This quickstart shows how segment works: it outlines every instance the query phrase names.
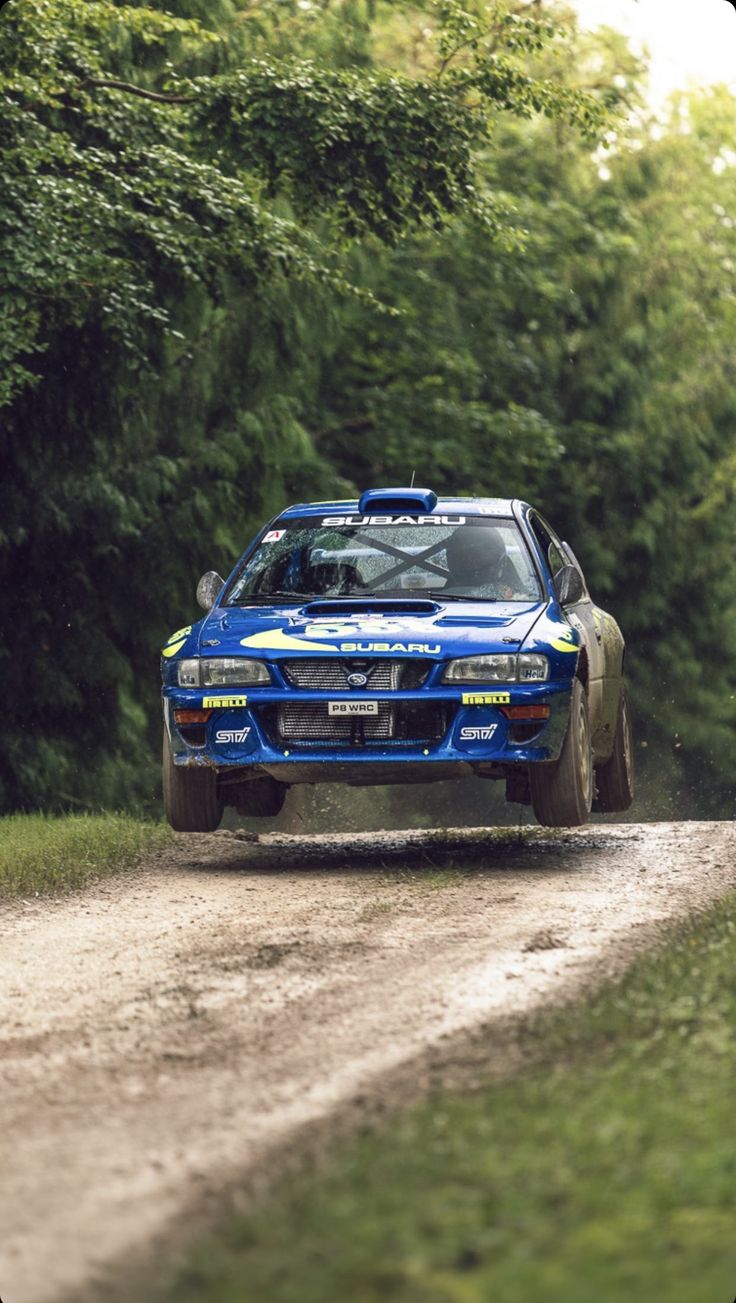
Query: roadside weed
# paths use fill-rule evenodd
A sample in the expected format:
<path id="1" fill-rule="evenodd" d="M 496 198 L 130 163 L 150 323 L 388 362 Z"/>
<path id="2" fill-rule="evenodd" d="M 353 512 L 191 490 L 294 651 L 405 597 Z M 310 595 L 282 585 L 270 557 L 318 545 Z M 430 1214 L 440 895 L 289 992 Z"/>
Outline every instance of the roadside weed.
<path id="1" fill-rule="evenodd" d="M 0 896 L 37 894 L 78 887 L 98 876 L 116 872 L 132 865 L 142 853 L 160 848 L 169 842 L 171 835 L 165 825 L 137 819 L 123 814 L 48 816 L 41 814 L 18 814 L 0 818 Z"/>

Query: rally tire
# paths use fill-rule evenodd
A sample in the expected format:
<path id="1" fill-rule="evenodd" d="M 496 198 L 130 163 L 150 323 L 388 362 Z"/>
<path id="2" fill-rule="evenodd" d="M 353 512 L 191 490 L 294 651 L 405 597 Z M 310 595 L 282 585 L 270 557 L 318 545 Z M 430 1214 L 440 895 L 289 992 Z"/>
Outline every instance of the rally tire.
<path id="1" fill-rule="evenodd" d="M 573 827 L 585 824 L 591 809 L 593 793 L 593 766 L 587 697 L 581 682 L 577 678 L 573 685 L 569 724 L 560 755 L 557 761 L 536 763 L 528 766 L 532 807 L 539 824 L 551 827 Z"/>
<path id="2" fill-rule="evenodd" d="M 163 746 L 163 800 L 165 815 L 171 827 L 177 832 L 211 832 L 218 828 L 223 814 L 224 803 L 217 790 L 216 771 L 209 767 L 177 767 L 174 763 L 166 731 L 164 729 Z"/>
<path id="3" fill-rule="evenodd" d="M 633 800 L 635 787 L 633 737 L 629 699 L 626 688 L 622 686 L 613 750 L 610 758 L 595 772 L 596 792 L 593 807 L 594 811 L 607 813 L 622 812 L 630 808 Z"/>

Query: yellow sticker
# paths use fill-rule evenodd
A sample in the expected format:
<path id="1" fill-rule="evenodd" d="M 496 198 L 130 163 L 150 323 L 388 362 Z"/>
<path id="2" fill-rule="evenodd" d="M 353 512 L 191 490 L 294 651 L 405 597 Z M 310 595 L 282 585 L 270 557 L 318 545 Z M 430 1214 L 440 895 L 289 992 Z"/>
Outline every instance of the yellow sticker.
<path id="1" fill-rule="evenodd" d="M 167 658 L 171 658 L 179 652 L 183 646 L 187 638 L 192 631 L 191 625 L 178 630 L 170 636 L 161 654 Z"/>
<path id="2" fill-rule="evenodd" d="M 556 650 L 562 652 L 570 652 L 577 653 L 579 650 L 579 645 L 575 640 L 575 635 L 571 629 L 562 633 L 556 638 L 550 640 L 550 645 Z"/>
<path id="3" fill-rule="evenodd" d="M 173 644 L 169 644 L 162 649 L 162 655 L 167 658 L 173 657 L 175 655 L 181 650 L 185 643 L 186 638 Z"/>
<path id="4" fill-rule="evenodd" d="M 167 641 L 167 645 L 177 641 L 183 640 L 192 632 L 192 625 L 183 628 L 173 633 Z"/>
<path id="5" fill-rule="evenodd" d="M 486 705 L 509 704 L 511 699 L 510 692 L 464 692 L 462 695 L 462 704 L 467 705 Z"/>
<path id="6" fill-rule="evenodd" d="M 296 638 L 286 633 L 281 629 L 276 629 L 269 631 L 263 631 L 239 640 L 244 647 L 253 647 L 274 650 L 321 650 L 334 651 L 338 650 L 334 645 L 318 642 L 310 641 L 304 638 Z"/>
<path id="7" fill-rule="evenodd" d="M 202 703 L 203 708 L 222 708 L 245 707 L 247 704 L 247 696 L 243 695 L 223 695 L 221 696 L 204 696 Z"/>

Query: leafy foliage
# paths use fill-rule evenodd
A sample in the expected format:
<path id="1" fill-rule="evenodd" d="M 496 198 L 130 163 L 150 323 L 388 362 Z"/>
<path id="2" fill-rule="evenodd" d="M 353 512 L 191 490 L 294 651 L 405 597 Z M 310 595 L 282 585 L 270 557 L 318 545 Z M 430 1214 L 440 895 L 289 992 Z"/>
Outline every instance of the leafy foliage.
<path id="1" fill-rule="evenodd" d="M 170 628 L 183 623 L 198 570 L 214 565 L 226 571 L 256 523 L 294 497 L 322 496 L 417 473 L 438 489 L 516 493 L 542 504 L 585 559 L 593 592 L 619 614 L 629 637 L 636 698 L 652 754 L 670 756 L 672 789 L 693 808 L 724 808 L 717 766 L 733 763 L 733 676 L 728 633 L 733 621 L 732 270 L 732 101 L 714 94 L 678 107 L 658 139 L 645 123 L 593 152 L 616 104 L 640 110 L 640 70 L 620 40 L 577 36 L 565 9 L 519 2 L 336 0 L 317 6 L 290 0 L 173 0 L 159 6 L 102 0 L 10 0 L 1 13 L 0 403 L 3 407 L 0 566 L 10 638 L 0 652 L 8 705 L 1 726 L 0 802 L 4 807 L 134 802 L 155 793 L 156 649 Z"/>

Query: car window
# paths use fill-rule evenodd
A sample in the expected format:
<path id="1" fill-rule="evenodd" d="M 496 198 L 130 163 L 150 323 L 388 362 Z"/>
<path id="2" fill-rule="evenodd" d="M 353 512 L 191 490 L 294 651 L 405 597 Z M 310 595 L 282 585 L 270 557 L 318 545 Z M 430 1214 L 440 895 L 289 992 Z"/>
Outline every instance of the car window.
<path id="1" fill-rule="evenodd" d="M 344 523 L 336 517 L 294 518 L 280 522 L 267 532 L 234 579 L 224 603 L 235 604 L 272 595 L 316 597 L 431 593 L 482 600 L 537 600 L 541 594 L 528 549 L 516 522 L 507 518 L 472 517 L 344 517 Z"/>
<path id="2" fill-rule="evenodd" d="M 588 589 L 584 574 L 580 565 L 572 549 L 569 544 L 563 542 L 562 547 L 569 564 L 573 565 L 578 571 L 582 579 L 586 594 Z"/>
<path id="3" fill-rule="evenodd" d="M 551 529 L 536 513 L 530 513 L 529 523 L 547 561 L 553 578 L 557 575 L 562 568 L 568 563 L 561 545 Z"/>

